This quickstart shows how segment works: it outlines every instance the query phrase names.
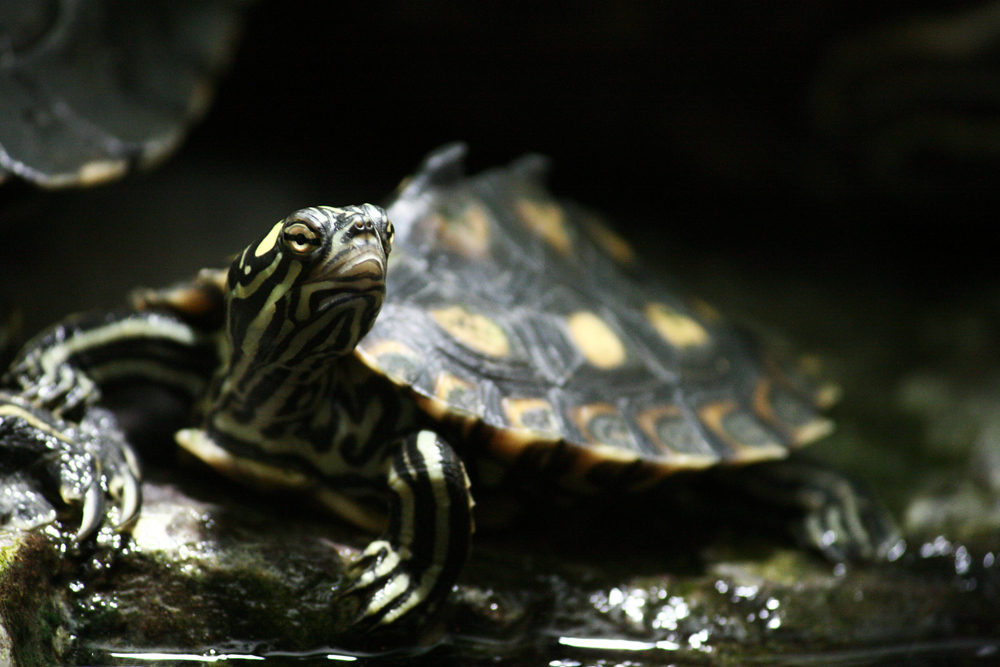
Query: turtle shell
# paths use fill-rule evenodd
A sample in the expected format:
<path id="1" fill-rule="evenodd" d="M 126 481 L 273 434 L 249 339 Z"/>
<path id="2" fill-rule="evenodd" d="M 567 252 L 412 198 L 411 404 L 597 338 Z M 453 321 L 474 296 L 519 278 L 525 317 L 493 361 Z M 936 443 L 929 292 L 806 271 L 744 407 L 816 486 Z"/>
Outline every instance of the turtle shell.
<path id="1" fill-rule="evenodd" d="M 642 462 L 661 472 L 778 458 L 830 431 L 831 423 L 816 412 L 830 395 L 784 357 L 782 348 L 727 321 L 705 303 L 687 300 L 662 277 L 641 262 L 634 251 L 593 212 L 551 196 L 542 183 L 546 161 L 534 155 L 508 166 L 466 178 L 461 171 L 465 148 L 458 144 L 433 153 L 387 208 L 396 230 L 389 266 L 386 301 L 374 327 L 357 348 L 362 362 L 411 392 L 430 417 L 463 423 L 468 435 L 474 427 L 502 459 L 555 447 L 593 461 Z"/>
<path id="2" fill-rule="evenodd" d="M 0 14 L 0 137 L 0 182 L 10 173 L 41 186 L 52 188 L 93 185 L 123 176 L 130 168 L 146 168 L 164 159 L 176 149 L 184 132 L 207 108 L 213 80 L 230 58 L 243 20 L 242 0 L 148 0 L 140 3 L 123 0 L 79 0 L 74 2 L 38 1 L 2 2 Z"/>

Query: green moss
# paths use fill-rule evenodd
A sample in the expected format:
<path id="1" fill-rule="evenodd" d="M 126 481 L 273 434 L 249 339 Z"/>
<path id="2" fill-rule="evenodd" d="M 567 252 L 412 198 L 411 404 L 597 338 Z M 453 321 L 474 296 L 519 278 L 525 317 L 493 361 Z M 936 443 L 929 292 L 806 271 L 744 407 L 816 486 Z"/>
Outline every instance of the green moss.
<path id="1" fill-rule="evenodd" d="M 41 535 L 36 533 L 23 533 L 15 536 L 0 548 L 0 618 L 11 643 L 11 662 L 18 667 L 46 666 L 59 663 L 68 649 L 70 624 L 54 583 L 59 562 L 55 547 Z"/>

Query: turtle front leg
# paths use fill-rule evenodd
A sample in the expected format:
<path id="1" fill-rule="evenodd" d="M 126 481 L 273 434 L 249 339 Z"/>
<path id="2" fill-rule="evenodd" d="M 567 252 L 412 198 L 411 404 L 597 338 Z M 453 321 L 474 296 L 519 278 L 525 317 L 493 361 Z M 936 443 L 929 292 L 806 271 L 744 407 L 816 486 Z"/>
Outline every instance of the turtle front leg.
<path id="1" fill-rule="evenodd" d="M 344 594 L 360 597 L 361 605 L 354 624 L 361 626 L 389 625 L 417 610 L 429 611 L 449 592 L 468 557 L 473 526 L 472 510 L 473 502 L 464 466 L 450 446 L 431 431 L 421 431 L 402 441 L 401 448 L 389 459 L 388 486 L 390 491 L 389 522 L 385 533 L 366 548 L 349 573 L 353 580 Z"/>
<path id="2" fill-rule="evenodd" d="M 18 396 L 0 392 L 0 490 L 0 526 L 26 530 L 50 523 L 66 510 L 78 508 L 79 522 L 76 538 L 82 540 L 95 533 L 108 518 L 108 498 L 119 501 L 120 510 L 115 522 L 120 530 L 127 528 L 136 517 L 141 503 L 140 473 L 136 459 L 111 413 L 101 408 L 91 406 L 79 424 L 68 423 Z"/>

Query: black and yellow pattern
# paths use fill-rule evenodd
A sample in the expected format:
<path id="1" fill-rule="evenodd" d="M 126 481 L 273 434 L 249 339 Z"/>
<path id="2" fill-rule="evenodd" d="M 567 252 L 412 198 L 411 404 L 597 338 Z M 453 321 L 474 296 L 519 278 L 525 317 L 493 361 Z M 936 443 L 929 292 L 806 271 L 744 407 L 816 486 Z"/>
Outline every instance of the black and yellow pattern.
<path id="1" fill-rule="evenodd" d="M 892 522 L 863 491 L 834 472 L 783 458 L 828 431 L 832 425 L 818 413 L 832 394 L 768 341 L 725 320 L 709 306 L 685 299 L 664 279 L 642 266 L 636 253 L 590 211 L 552 198 L 540 183 L 544 161 L 534 157 L 471 178 L 462 173 L 463 146 L 450 146 L 432 155 L 388 206 L 320 207 L 297 210 L 244 250 L 227 271 L 204 271 L 188 284 L 135 294 L 131 311 L 69 320 L 26 345 L 5 381 L 21 395 L 0 401 L 0 428 L 10 423 L 86 457 L 80 438 L 101 438 L 101 428 L 78 434 L 58 416 L 92 422 L 102 391 L 118 383 L 143 383 L 172 388 L 195 404 L 189 427 L 176 433 L 179 444 L 223 472 L 263 488 L 286 487 L 313 494 L 342 517 L 381 535 L 362 551 L 345 594 L 358 597 L 357 627 L 392 625 L 432 608 L 453 586 L 469 552 L 475 489 L 504 486 L 505 477 L 528 478 L 588 493 L 629 492 L 650 488 L 680 470 L 752 464 L 736 485 L 802 512 L 801 531 L 807 542 L 832 558 L 884 556 L 897 537 Z M 128 451 L 122 437 L 107 437 L 98 452 Z M 111 495 L 107 481 L 83 495 Z"/>
<path id="2" fill-rule="evenodd" d="M 589 210 L 552 198 L 540 183 L 545 163 L 535 156 L 473 178 L 460 177 L 461 146 L 437 153 L 387 209 L 397 228 L 386 302 L 369 335 L 358 346 L 359 357 L 373 369 L 414 390 L 423 408 L 437 415 L 470 414 L 493 429 L 489 454 L 510 463 L 525 447 L 557 446 L 585 460 L 629 466 L 640 461 L 650 478 L 636 481 L 644 487 L 673 470 L 775 459 L 829 431 L 832 423 L 818 414 L 817 387 L 765 341 L 727 321 L 701 303 L 685 301 L 666 280 L 641 265 L 636 253 Z M 587 486 L 585 466 L 572 465 L 569 484 Z"/>

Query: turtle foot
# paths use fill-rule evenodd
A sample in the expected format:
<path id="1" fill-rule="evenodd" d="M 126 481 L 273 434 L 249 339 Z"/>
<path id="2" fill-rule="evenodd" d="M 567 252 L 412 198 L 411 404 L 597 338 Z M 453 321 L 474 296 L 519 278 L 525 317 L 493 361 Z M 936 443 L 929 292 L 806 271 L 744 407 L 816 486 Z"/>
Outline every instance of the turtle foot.
<path id="1" fill-rule="evenodd" d="M 66 422 L 14 395 L 0 393 L 0 488 L 0 525 L 12 529 L 32 529 L 63 519 L 79 523 L 74 535 L 78 541 L 86 539 L 107 522 L 120 530 L 127 528 L 136 518 L 141 503 L 140 474 L 137 461 L 109 411 L 91 407 L 78 425 Z"/>
<path id="2" fill-rule="evenodd" d="M 467 558 L 473 529 L 472 500 L 464 466 L 451 447 L 431 431 L 422 431 L 401 442 L 397 452 L 388 462 L 388 481 L 390 492 L 389 525 L 382 537 L 369 544 L 348 574 L 352 578 L 343 595 L 357 598 L 359 604 L 353 627 L 363 629 L 390 626 L 405 617 L 413 618 L 416 611 L 429 612 L 450 591 Z"/>
<path id="3" fill-rule="evenodd" d="M 905 551 L 905 545 L 897 525 L 890 513 L 863 484 L 825 465 L 800 457 L 747 466 L 740 476 L 740 483 L 748 486 L 755 494 L 780 506 L 786 506 L 796 511 L 791 530 L 801 542 L 823 554 L 829 560 L 836 563 L 895 560 Z"/>

